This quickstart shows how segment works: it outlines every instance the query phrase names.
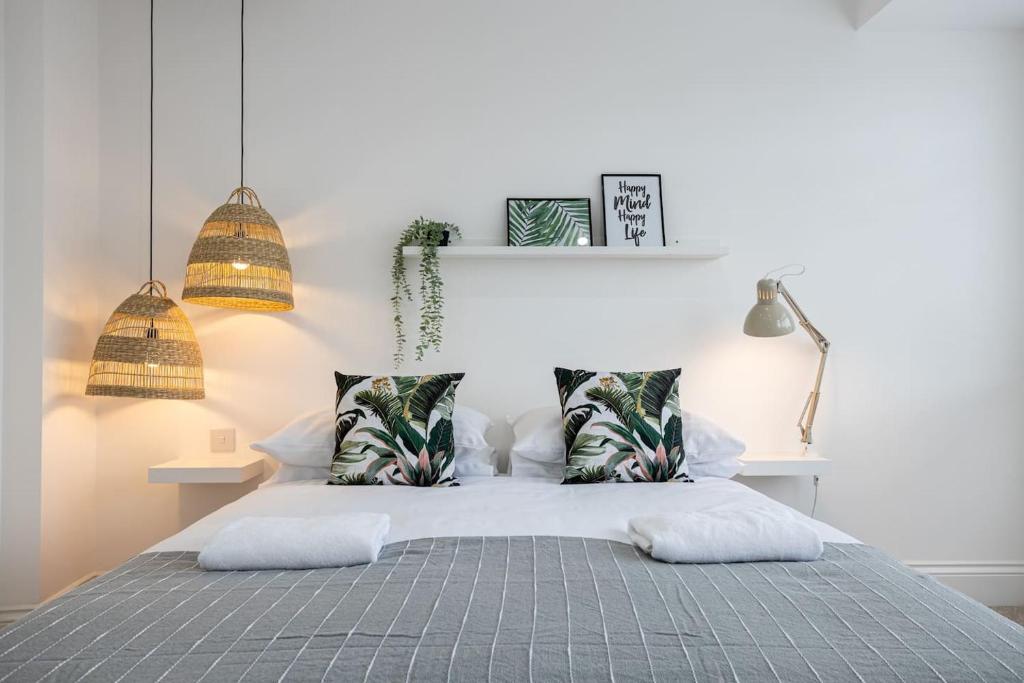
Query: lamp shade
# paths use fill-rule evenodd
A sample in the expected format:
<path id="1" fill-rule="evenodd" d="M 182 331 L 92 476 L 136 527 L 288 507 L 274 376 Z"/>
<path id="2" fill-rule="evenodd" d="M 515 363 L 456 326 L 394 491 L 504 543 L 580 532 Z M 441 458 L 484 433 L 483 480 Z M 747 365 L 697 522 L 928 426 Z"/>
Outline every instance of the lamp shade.
<path id="1" fill-rule="evenodd" d="M 290 260 L 281 232 L 274 219 L 261 205 L 254 191 L 246 187 L 239 187 L 232 192 L 227 202 L 214 210 L 204 224 L 192 248 L 188 262 L 182 299 L 191 303 L 216 307 L 260 311 L 285 311 L 294 309 Z"/>
<path id="2" fill-rule="evenodd" d="M 165 286 L 158 281 L 150 281 L 118 306 L 108 320 L 97 343 L 90 367 L 86 395 L 170 399 L 204 399 L 203 366 L 201 352 L 189 320 L 173 300 L 167 297 Z"/>
<path id="3" fill-rule="evenodd" d="M 747 314 L 744 324 L 744 333 L 750 336 L 759 337 L 774 337 L 786 335 L 794 331 L 795 327 L 794 321 L 788 310 L 778 299 L 778 289 L 777 280 L 767 278 L 757 281 L 757 301 Z"/>

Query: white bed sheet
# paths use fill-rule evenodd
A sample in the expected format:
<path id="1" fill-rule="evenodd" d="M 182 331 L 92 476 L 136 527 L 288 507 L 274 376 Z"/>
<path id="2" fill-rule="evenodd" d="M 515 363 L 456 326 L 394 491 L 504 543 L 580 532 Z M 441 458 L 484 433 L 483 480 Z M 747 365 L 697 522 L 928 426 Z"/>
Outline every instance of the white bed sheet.
<path id="1" fill-rule="evenodd" d="M 608 539 L 630 543 L 626 525 L 631 516 L 720 509 L 780 509 L 815 527 L 824 542 L 857 543 L 856 539 L 822 522 L 814 520 L 733 480 L 707 478 L 690 484 L 660 483 L 562 486 L 556 479 L 507 477 L 464 477 L 457 488 L 419 488 L 400 486 L 326 486 L 323 480 L 290 482 L 265 486 L 214 512 L 153 547 L 149 551 L 199 551 L 214 534 L 227 523 L 245 516 L 309 517 L 352 512 L 379 512 L 391 515 L 391 529 L 387 543 L 419 538 L 454 536 L 552 535 Z"/>

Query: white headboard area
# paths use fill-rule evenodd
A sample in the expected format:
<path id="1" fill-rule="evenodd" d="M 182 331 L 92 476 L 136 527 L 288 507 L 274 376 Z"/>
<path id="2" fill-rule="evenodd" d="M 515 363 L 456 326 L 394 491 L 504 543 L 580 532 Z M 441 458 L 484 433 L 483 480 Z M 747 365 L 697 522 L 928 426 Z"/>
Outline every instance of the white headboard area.
<path id="1" fill-rule="evenodd" d="M 246 178 L 283 229 L 294 271 L 296 311 L 285 314 L 248 314 L 184 305 L 203 348 L 207 398 L 202 403 L 104 400 L 97 405 L 98 564 L 109 567 L 159 540 L 222 493 L 188 493 L 144 483 L 148 465 L 208 450 L 209 429 L 235 427 L 240 449 L 304 411 L 332 404 L 334 370 L 391 371 L 390 257 L 398 233 L 418 215 L 456 223 L 476 243 L 504 244 L 506 197 L 591 197 L 596 232 L 602 231 L 601 173 L 661 173 L 667 239 L 718 239 L 731 253 L 715 260 L 443 260 L 447 322 L 442 352 L 402 371 L 466 371 L 458 400 L 492 415 L 498 442 L 508 445 L 504 416 L 555 402 L 554 365 L 610 369 L 683 368 L 682 403 L 742 436 L 754 451 L 798 449 L 796 419 L 812 379 L 818 351 L 803 333 L 777 339 L 746 338 L 740 329 L 763 272 L 797 260 L 808 273 L 786 284 L 833 344 L 816 430 L 817 446 L 835 462 L 818 506 L 819 517 L 906 560 L 1020 560 L 1024 541 L 1011 533 L 1021 516 L 1024 316 L 1024 288 L 1021 180 L 1024 169 L 1024 41 L 1014 33 L 854 33 L 838 2 L 737 0 L 727 3 L 527 0 L 513 3 L 248 0 L 246 11 Z M 207 214 L 224 200 L 238 177 L 237 5 L 182 0 L 157 4 L 156 272 L 179 301 L 188 251 Z M 108 311 L 144 279 L 147 115 L 146 2 L 111 0 L 100 5 L 100 258 L 129 266 L 103 268 L 98 308 Z M 779 492 L 805 508 L 809 490 L 805 482 Z"/>

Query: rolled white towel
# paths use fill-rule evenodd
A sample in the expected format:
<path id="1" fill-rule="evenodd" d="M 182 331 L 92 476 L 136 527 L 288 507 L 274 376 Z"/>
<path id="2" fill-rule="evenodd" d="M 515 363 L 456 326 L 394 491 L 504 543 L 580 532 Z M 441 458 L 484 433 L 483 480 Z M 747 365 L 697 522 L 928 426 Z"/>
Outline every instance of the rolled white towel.
<path id="1" fill-rule="evenodd" d="M 696 512 L 681 512 L 676 514 L 639 517 L 630 520 L 628 532 L 632 540 L 640 549 L 661 561 L 675 563 L 704 563 L 778 561 L 809 561 L 818 559 L 823 551 L 822 541 L 814 529 L 798 520 L 771 511 L 759 510 L 731 510 Z"/>
<path id="2" fill-rule="evenodd" d="M 375 562 L 390 528 L 390 517 L 384 514 L 368 513 L 353 513 L 333 516 L 302 518 L 270 517 L 243 517 L 228 524 L 215 534 L 203 548 L 198 558 L 201 569 L 208 570 L 307 569 L 329 567 L 340 567 Z"/>

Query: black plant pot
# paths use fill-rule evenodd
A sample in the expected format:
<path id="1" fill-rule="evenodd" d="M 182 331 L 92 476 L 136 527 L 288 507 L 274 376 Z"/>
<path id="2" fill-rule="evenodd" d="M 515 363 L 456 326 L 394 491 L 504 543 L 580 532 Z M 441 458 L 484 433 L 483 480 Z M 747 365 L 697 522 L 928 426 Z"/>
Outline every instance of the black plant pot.
<path id="1" fill-rule="evenodd" d="M 438 246 L 443 246 L 441 247 L 449 246 L 450 234 L 450 230 L 443 230 L 442 238 Z"/>

